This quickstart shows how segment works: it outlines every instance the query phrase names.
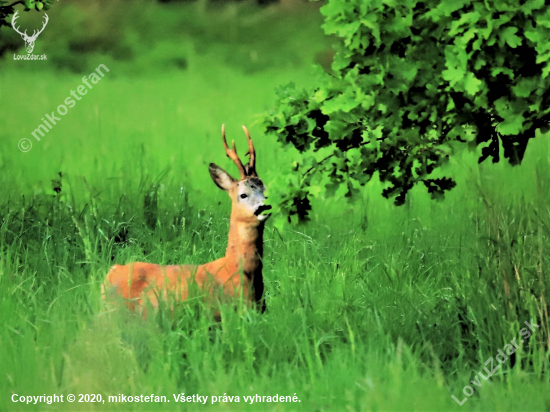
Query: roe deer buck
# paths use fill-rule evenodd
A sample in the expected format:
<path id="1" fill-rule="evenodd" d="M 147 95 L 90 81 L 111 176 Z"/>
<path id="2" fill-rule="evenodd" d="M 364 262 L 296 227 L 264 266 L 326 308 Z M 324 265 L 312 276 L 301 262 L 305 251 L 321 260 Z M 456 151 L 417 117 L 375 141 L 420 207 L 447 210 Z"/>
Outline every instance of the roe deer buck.
<path id="1" fill-rule="evenodd" d="M 256 173 L 254 146 L 246 127 L 242 126 L 247 137 L 249 149 L 249 163 L 244 167 L 237 154 L 234 140 L 230 151 L 226 141 L 224 125 L 222 127 L 222 138 L 226 153 L 235 163 L 240 173 L 240 180 L 235 179 L 220 167 L 212 163 L 209 166 L 210 175 L 216 185 L 227 192 L 232 202 L 228 243 L 225 257 L 200 265 L 171 265 L 163 266 L 155 264 L 138 262 L 125 265 L 114 265 L 107 275 L 105 284 L 102 290 L 105 299 L 105 287 L 126 299 L 128 307 L 133 310 L 137 307 L 145 312 L 143 306 L 145 298 L 149 300 L 154 308 L 158 307 L 159 299 L 165 299 L 168 292 L 174 293 L 176 299 L 187 300 L 190 282 L 195 282 L 202 291 L 211 297 L 218 291 L 229 297 L 241 295 L 246 302 L 254 302 L 262 312 L 266 309 L 263 294 L 264 286 L 262 274 L 263 234 L 265 222 L 269 215 L 261 213 L 272 208 L 264 204 L 264 197 L 265 186 Z"/>

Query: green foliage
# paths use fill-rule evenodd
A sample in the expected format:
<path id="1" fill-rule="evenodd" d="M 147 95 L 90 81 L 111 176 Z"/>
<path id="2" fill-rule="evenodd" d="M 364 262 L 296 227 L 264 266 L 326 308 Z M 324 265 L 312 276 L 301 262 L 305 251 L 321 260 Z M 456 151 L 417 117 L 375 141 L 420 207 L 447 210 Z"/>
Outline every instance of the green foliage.
<path id="1" fill-rule="evenodd" d="M 154 393 L 167 396 L 171 404 L 122 404 L 88 405 L 100 411 L 138 410 L 204 411 L 204 406 L 174 403 L 172 393 L 211 395 L 298 394 L 300 404 L 214 404 L 210 409 L 229 411 L 453 410 L 464 386 L 505 343 L 516 337 L 523 322 L 532 318 L 542 326 L 517 352 L 514 365 L 510 359 L 459 410 L 496 411 L 543 410 L 550 401 L 548 363 L 548 267 L 550 263 L 549 158 L 547 142 L 536 140 L 523 168 L 477 166 L 472 158 L 461 158 L 466 167 L 448 164 L 461 185 L 449 194 L 449 205 L 431 202 L 423 193 L 412 193 L 406 207 L 397 210 L 377 195 L 374 181 L 352 207 L 330 198 L 312 214 L 313 223 L 296 231 L 289 227 L 279 233 L 266 224 L 264 250 L 267 311 L 263 314 L 225 309 L 220 324 L 205 316 L 200 299 L 172 308 L 169 303 L 145 321 L 124 309 L 103 308 L 99 288 L 110 265 L 141 261 L 166 264 L 201 263 L 222 257 L 226 247 L 230 208 L 228 196 L 214 186 L 207 172 L 211 160 L 233 173 L 236 169 L 221 147 L 220 124 L 225 121 L 242 155 L 246 141 L 239 124 L 248 124 L 256 143 L 259 173 L 270 189 L 281 164 L 292 163 L 292 152 L 279 151 L 275 140 L 262 138 L 253 117 L 269 105 L 271 89 L 291 77 L 298 83 L 310 82 L 308 66 L 245 74 L 213 53 L 191 56 L 185 73 L 167 75 L 160 70 L 127 80 L 122 69 L 110 71 L 28 154 L 17 150 L 17 140 L 28 136 L 44 113 L 51 112 L 81 82 L 82 75 L 60 74 L 37 66 L 0 70 L 0 95 L 12 98 L 0 100 L 0 188 L 0 411 L 34 408 L 11 402 L 11 395 L 99 393 L 103 395 Z M 68 402 L 47 407 L 71 412 L 82 405 Z M 479 180 L 479 191 L 471 189 Z"/>
<path id="2" fill-rule="evenodd" d="M 15 13 L 14 7 L 19 4 L 24 5 L 24 10 L 27 11 L 34 9 L 37 11 L 45 10 L 49 10 L 54 1 L 55 0 L 41 0 L 43 1 L 28 0 L 11 2 L 4 0 L 0 0 L 0 30 L 2 26 L 11 26 L 11 19 L 10 22 L 7 21 L 8 17 Z"/>
<path id="3" fill-rule="evenodd" d="M 267 131 L 276 135 L 279 142 L 294 146 L 303 155 L 294 168 L 300 178 L 286 177 L 281 186 L 290 187 L 292 195 L 283 198 L 282 210 L 301 219 L 307 218 L 311 198 L 327 195 L 341 187 L 341 194 L 350 197 L 376 174 L 386 186 L 381 195 L 394 198 L 395 205 L 402 205 L 409 190 L 419 183 L 424 185 L 433 198 L 442 198 L 445 192 L 456 185 L 451 178 L 429 176 L 446 163 L 459 145 L 454 142 L 469 143 L 470 148 L 482 146 L 479 163 L 491 156 L 493 162 L 499 162 L 501 146 L 505 157 L 513 166 L 521 163 L 529 140 L 549 129 L 550 111 L 550 9 L 544 0 L 460 0 L 370 0 L 330 0 L 321 10 L 325 17 L 324 32 L 337 38 L 332 72 L 319 75 L 318 87 L 304 92 L 290 85 L 278 90 L 277 108 L 268 115 L 265 122 Z"/>

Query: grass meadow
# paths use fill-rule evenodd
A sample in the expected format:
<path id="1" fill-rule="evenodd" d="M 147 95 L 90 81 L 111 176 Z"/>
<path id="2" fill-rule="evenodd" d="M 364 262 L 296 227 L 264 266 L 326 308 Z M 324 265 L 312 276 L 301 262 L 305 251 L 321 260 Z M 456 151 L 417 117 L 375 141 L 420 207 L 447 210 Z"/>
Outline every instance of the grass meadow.
<path id="1" fill-rule="evenodd" d="M 221 145 L 220 125 L 224 123 L 243 154 L 245 141 L 240 125 L 247 124 L 255 141 L 259 174 L 267 185 L 296 155 L 262 134 L 262 116 L 274 103 L 276 86 L 292 81 L 303 87 L 315 84 L 310 69 L 324 41 L 315 9 L 310 20 L 280 17 L 279 32 L 292 38 L 291 45 L 273 50 L 279 57 L 264 61 L 242 51 L 242 44 L 217 44 L 211 37 L 206 48 L 184 36 L 141 57 L 140 64 L 178 50 L 185 54 L 185 69 L 167 68 L 133 72 L 132 64 L 96 54 L 83 73 L 52 66 L 37 70 L 38 62 L 12 62 L 9 53 L 0 65 L 0 410 L 80 410 L 377 411 L 381 410 L 494 411 L 550 411 L 549 371 L 548 270 L 550 262 L 550 151 L 548 135 L 531 141 L 522 167 L 476 163 L 476 153 L 458 153 L 442 172 L 455 177 L 459 185 L 441 202 L 432 201 L 420 190 L 414 191 L 404 206 L 397 208 L 380 196 L 382 185 L 373 182 L 353 202 L 331 199 L 316 202 L 310 223 L 277 229 L 268 221 L 265 233 L 264 274 L 267 308 L 264 314 L 223 309 L 221 323 L 206 316 L 199 298 L 173 310 L 163 306 L 144 322 L 139 315 L 103 305 L 99 288 L 110 265 L 141 261 L 165 264 L 202 263 L 222 257 L 226 250 L 230 199 L 209 180 L 208 163 L 214 162 L 236 174 Z M 54 110 L 99 62 L 111 69 L 38 143 L 30 135 L 45 114 Z M 106 403 L 64 403 L 28 405 L 12 402 L 12 395 L 101 394 Z M 487 381 L 477 375 L 515 337 L 519 347 Z M 166 396 L 170 403 L 108 403 L 108 395 L 153 394 Z M 257 395 L 296 395 L 300 403 L 245 402 L 243 396 Z M 206 404 L 175 403 L 173 394 L 210 396 Z M 541 327 L 521 343 L 520 330 L 531 320 Z M 17 149 L 19 139 L 31 138 L 33 148 L 26 154 Z M 211 396 L 240 396 L 240 402 L 211 402 Z M 238 65 L 241 54 L 252 61 L 248 69 Z M 467 384 L 474 392 L 468 398 L 462 391 Z M 308 29 L 310 34 L 302 38 L 292 34 Z M 259 33 L 264 19 L 250 26 Z M 294 62 L 285 60 L 288 55 L 302 56 Z M 460 407 L 451 396 L 467 401 Z"/>

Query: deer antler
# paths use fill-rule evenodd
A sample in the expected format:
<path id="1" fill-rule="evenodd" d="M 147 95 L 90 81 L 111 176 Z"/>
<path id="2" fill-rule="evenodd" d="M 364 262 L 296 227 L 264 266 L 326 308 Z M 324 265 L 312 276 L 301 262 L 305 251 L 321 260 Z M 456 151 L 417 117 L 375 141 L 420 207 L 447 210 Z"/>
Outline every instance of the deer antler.
<path id="1" fill-rule="evenodd" d="M 18 17 L 18 11 L 16 11 L 12 19 L 12 21 L 11 23 L 13 28 L 16 32 L 22 36 L 27 37 L 28 37 L 26 30 L 25 31 L 24 33 L 20 32 L 18 28 L 15 25 L 16 20 Z"/>
<path id="2" fill-rule="evenodd" d="M 232 150 L 230 150 L 227 144 L 225 133 L 225 126 L 223 123 L 222 128 L 222 135 L 224 147 L 226 152 L 227 156 L 233 160 L 237 167 L 239 171 L 241 180 L 245 178 L 246 177 L 245 170 L 241 161 L 237 154 L 234 139 L 232 142 Z"/>
<path id="3" fill-rule="evenodd" d="M 250 155 L 249 162 L 247 166 L 246 167 L 246 171 L 248 176 L 257 176 L 255 168 L 255 152 L 253 144 L 253 142 L 247 129 L 244 125 L 242 127 L 246 135 L 248 143 L 249 149 L 249 150 L 246 154 L 246 155 Z"/>
<path id="4" fill-rule="evenodd" d="M 32 36 L 31 37 L 31 38 L 36 39 L 40 33 L 44 30 L 49 20 L 49 19 L 47 15 L 48 14 L 44 14 L 45 19 L 45 23 L 44 21 L 43 26 L 38 32 L 34 31 Z"/>
<path id="5" fill-rule="evenodd" d="M 11 22 L 13 29 L 25 39 L 29 41 L 35 41 L 38 36 L 45 28 L 49 20 L 47 14 L 44 14 L 45 20 L 43 24 L 43 27 L 39 30 L 38 31 L 34 30 L 32 35 L 30 36 L 27 35 L 27 29 L 23 34 L 15 25 L 16 20 L 19 16 L 18 15 L 18 11 L 16 11 L 13 17 Z"/>

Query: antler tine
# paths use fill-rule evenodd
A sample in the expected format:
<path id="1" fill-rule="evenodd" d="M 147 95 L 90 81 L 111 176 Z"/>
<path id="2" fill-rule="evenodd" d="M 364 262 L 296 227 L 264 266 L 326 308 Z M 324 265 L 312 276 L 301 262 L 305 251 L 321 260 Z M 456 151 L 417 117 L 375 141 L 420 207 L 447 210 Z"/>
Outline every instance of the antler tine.
<path id="1" fill-rule="evenodd" d="M 251 157 L 249 159 L 248 170 L 248 174 L 252 176 L 257 176 L 255 168 L 255 152 L 253 144 L 253 142 L 247 129 L 244 125 L 242 127 L 244 131 L 247 138 L 249 150 L 247 154 Z"/>
<path id="2" fill-rule="evenodd" d="M 43 25 L 42 29 L 39 30 L 36 36 L 38 36 L 45 28 L 49 20 L 49 18 L 47 14 L 44 14 L 45 21 Z"/>
<path id="3" fill-rule="evenodd" d="M 240 159 L 237 154 L 234 139 L 232 142 L 232 150 L 230 150 L 227 144 L 225 132 L 225 126 L 223 123 L 222 128 L 222 135 L 224 147 L 226 152 L 227 156 L 233 160 L 236 165 L 238 169 L 240 174 L 241 180 L 245 178 L 246 176 L 244 167 Z"/>
<path id="4" fill-rule="evenodd" d="M 16 20 L 18 17 L 18 11 L 16 11 L 12 19 L 12 21 L 11 23 L 13 28 L 18 34 L 22 35 L 26 35 L 26 30 L 25 33 L 21 33 L 17 27 L 15 25 Z"/>

